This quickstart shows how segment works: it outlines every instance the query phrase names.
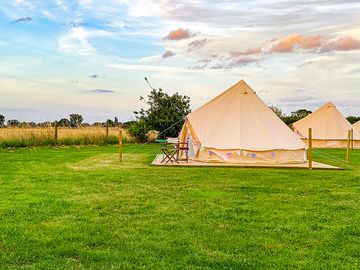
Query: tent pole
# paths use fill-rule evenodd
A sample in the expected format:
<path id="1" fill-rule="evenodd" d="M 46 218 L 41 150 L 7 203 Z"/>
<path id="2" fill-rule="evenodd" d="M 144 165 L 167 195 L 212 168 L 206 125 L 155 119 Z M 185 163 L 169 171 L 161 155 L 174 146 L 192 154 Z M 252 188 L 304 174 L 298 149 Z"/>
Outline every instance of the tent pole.
<path id="1" fill-rule="evenodd" d="M 308 133 L 308 156 L 309 168 L 311 171 L 313 167 L 312 160 L 312 128 L 309 128 Z"/>
<path id="2" fill-rule="evenodd" d="M 351 141 L 351 137 L 352 131 L 350 130 L 349 129 L 348 134 L 347 146 L 346 159 L 346 163 L 350 163 L 350 155 Z"/>

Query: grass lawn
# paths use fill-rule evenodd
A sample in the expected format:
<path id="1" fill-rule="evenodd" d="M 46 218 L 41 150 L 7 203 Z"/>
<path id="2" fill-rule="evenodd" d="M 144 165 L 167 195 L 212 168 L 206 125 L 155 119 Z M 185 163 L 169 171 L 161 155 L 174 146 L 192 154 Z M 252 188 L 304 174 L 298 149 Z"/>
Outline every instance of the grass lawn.
<path id="1" fill-rule="evenodd" d="M 139 149 L 137 145 L 125 145 L 124 163 L 120 164 L 117 160 L 117 146 L 101 146 L 50 148 L 46 147 L 9 150 L 0 150 L 0 269 L 353 269 L 360 268 L 360 150 L 352 152 L 352 165 L 341 171 L 222 168 L 172 168 L 153 167 L 149 165 L 158 149 L 158 145 L 148 145 Z M 345 150 L 321 150 L 315 152 L 315 160 L 324 161 L 327 154 L 332 158 L 331 164 L 340 165 L 336 160 L 345 156 Z"/>

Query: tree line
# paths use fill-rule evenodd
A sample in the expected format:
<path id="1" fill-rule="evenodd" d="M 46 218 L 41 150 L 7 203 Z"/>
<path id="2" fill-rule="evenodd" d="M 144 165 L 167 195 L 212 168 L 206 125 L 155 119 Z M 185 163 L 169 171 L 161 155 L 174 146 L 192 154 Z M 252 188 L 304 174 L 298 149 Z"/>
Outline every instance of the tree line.
<path id="1" fill-rule="evenodd" d="M 22 122 L 16 119 L 11 119 L 6 121 L 5 115 L 0 114 L 0 128 L 11 127 L 25 128 L 34 127 L 53 127 L 56 125 L 59 127 L 63 127 L 76 128 L 94 126 L 99 126 L 120 127 L 118 126 L 126 127 L 130 125 L 133 121 L 123 122 L 119 122 L 118 118 L 114 116 L 114 120 L 108 119 L 104 122 L 95 122 L 91 124 L 83 122 L 83 115 L 74 113 L 69 115 L 69 118 L 62 118 L 56 121 L 49 121 L 37 123 L 32 121 L 28 122 L 24 121 Z"/>

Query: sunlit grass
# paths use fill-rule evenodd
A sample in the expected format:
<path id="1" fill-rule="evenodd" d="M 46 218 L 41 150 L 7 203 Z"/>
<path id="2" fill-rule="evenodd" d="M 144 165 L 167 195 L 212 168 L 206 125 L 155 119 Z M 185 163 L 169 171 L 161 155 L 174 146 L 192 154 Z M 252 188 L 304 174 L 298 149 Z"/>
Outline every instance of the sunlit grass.
<path id="1" fill-rule="evenodd" d="M 159 145 L 124 145 L 124 161 L 119 162 L 117 146 L 47 147 L 0 150 L 0 269 L 360 269 L 360 150 L 353 151 L 351 165 L 340 171 L 285 169 L 199 168 L 153 167 L 149 165 L 159 150 Z M 342 166 L 345 150 L 324 150 L 314 153 L 314 160 L 326 162 L 326 155 L 335 158 L 334 165 Z"/>

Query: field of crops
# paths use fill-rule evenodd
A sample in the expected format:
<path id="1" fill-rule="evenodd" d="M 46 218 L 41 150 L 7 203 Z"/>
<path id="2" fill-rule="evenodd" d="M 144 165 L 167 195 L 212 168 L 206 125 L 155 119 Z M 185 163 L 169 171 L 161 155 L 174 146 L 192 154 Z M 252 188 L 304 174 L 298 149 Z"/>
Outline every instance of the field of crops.
<path id="1" fill-rule="evenodd" d="M 114 127 L 108 128 L 108 135 L 105 127 L 92 127 L 70 128 L 58 128 L 57 140 L 54 127 L 40 127 L 38 128 L 0 128 L 0 148 L 13 147 L 44 146 L 43 145 L 93 145 L 116 144 L 118 141 L 118 137 L 119 129 Z M 123 138 L 124 142 L 131 142 L 132 138 L 128 135 L 126 131 L 123 131 Z"/>

